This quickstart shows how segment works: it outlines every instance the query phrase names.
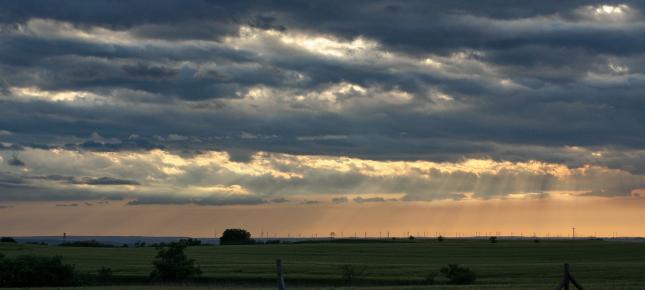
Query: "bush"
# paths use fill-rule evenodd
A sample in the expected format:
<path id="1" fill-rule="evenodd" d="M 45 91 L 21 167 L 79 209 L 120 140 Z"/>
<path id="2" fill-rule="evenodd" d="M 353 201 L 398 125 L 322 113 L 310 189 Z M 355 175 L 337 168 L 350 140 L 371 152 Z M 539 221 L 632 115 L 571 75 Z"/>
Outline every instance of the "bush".
<path id="1" fill-rule="evenodd" d="M 348 286 L 352 286 L 353 283 L 365 273 L 366 267 L 364 266 L 359 267 L 354 265 L 348 264 L 346 264 L 341 266 L 340 271 L 341 269 L 341 280 L 342 278 L 344 284 Z"/>
<path id="2" fill-rule="evenodd" d="M 497 237 L 493 236 L 492 235 L 489 239 L 490 243 L 496 243 L 497 241 Z"/>
<path id="3" fill-rule="evenodd" d="M 226 229 L 223 233 L 219 240 L 221 245 L 242 244 L 252 244 L 255 242 L 251 238 L 251 234 L 247 231 L 243 229 Z"/>
<path id="4" fill-rule="evenodd" d="M 187 246 L 200 246 L 202 245 L 202 241 L 198 239 L 188 238 L 186 239 L 180 239 L 179 242 Z"/>
<path id="5" fill-rule="evenodd" d="M 45 257 L 25 255 L 14 258 L 7 258 L 0 254 L 0 287 L 29 287 L 52 286 L 70 286 L 75 284 L 75 278 L 76 274 L 73 265 L 63 264 L 61 256 L 49 257 Z"/>
<path id="6" fill-rule="evenodd" d="M 5 243 L 17 243 L 15 239 L 11 237 L 1 237 L 0 240 L 0 242 Z"/>
<path id="7" fill-rule="evenodd" d="M 35 245 L 45 246 L 49 245 L 45 242 L 38 242 L 32 241 L 30 242 L 26 242 L 26 244 Z"/>
<path id="8" fill-rule="evenodd" d="M 437 237 L 438 242 L 443 242 L 444 241 L 444 237 L 440 235 L 440 236 Z"/>
<path id="9" fill-rule="evenodd" d="M 181 243 L 172 243 L 164 247 L 157 247 L 158 253 L 155 260 L 152 262 L 155 268 L 151 273 L 151 278 L 155 280 L 168 281 L 182 281 L 201 275 L 201 269 L 194 265 L 194 259 L 188 259 L 184 252 L 186 245 Z"/>
<path id="10" fill-rule="evenodd" d="M 476 278 L 475 273 L 468 268 L 462 267 L 456 264 L 450 264 L 441 268 L 440 272 L 447 277 L 449 284 L 471 284 L 475 282 Z"/>
<path id="11" fill-rule="evenodd" d="M 104 283 L 108 283 L 112 281 L 113 279 L 113 273 L 111 268 L 105 267 L 101 267 L 97 272 L 97 277 L 99 282 Z"/>
<path id="12" fill-rule="evenodd" d="M 111 247 L 115 247 L 114 245 L 106 244 L 101 243 L 95 240 L 89 240 L 85 241 L 79 241 L 67 242 L 60 244 L 60 246 L 69 247 L 105 247 L 109 248 Z"/>

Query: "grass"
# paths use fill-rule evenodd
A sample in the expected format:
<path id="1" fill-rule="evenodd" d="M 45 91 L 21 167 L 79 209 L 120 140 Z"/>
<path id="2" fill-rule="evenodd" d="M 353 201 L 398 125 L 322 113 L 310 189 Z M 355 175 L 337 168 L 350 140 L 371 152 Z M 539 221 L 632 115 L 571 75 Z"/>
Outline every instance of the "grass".
<path id="1" fill-rule="evenodd" d="M 329 243 L 190 247 L 186 253 L 201 266 L 206 279 L 223 287 L 269 287 L 263 289 L 274 289 L 275 273 L 275 258 L 283 259 L 287 286 L 325 287 L 319 289 L 329 289 L 340 284 L 340 267 L 344 264 L 364 265 L 367 269 L 361 280 L 361 286 L 384 286 L 385 288 L 372 287 L 368 289 L 545 289 L 554 288 L 562 278 L 562 263 L 567 262 L 572 265 L 572 274 L 588 289 L 645 289 L 645 243 L 628 243 L 597 241 L 543 241 L 537 244 L 530 241 L 500 241 L 494 244 L 479 240 L 447 240 L 442 243 L 432 240 L 407 243 Z M 91 273 L 104 266 L 112 268 L 114 275 L 126 280 L 143 281 L 152 269 L 151 263 L 156 253 L 155 248 L 83 248 L 6 244 L 0 244 L 0 253 L 9 256 L 28 254 L 51 256 L 62 255 L 66 263 L 74 263 L 79 271 Z M 463 287 L 449 286 L 401 286 L 419 284 L 429 275 L 448 263 L 456 263 L 470 268 L 477 273 L 476 285 Z M 82 289 L 147 289 L 141 285 L 133 288 L 122 287 L 86 288 Z M 204 289 L 197 286 L 192 288 L 183 286 L 179 289 Z M 161 286 L 146 286 L 157 289 L 166 289 Z"/>

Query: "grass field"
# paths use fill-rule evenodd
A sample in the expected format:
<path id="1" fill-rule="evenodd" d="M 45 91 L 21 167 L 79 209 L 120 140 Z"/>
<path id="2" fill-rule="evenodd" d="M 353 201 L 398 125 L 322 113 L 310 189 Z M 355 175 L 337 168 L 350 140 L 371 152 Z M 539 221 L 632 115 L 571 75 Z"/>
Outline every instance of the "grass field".
<path id="1" fill-rule="evenodd" d="M 629 243 L 598 241 L 543 241 L 537 244 L 530 241 L 503 241 L 493 244 L 486 241 L 464 240 L 447 240 L 442 243 L 432 240 L 407 243 L 395 242 L 373 243 L 329 243 L 190 247 L 187 252 L 190 257 L 196 259 L 208 280 L 219 285 L 218 289 L 256 289 L 274 289 L 275 271 L 275 259 L 282 258 L 285 269 L 285 279 L 288 287 L 314 287 L 311 289 L 330 289 L 341 284 L 341 264 L 365 265 L 366 271 L 359 286 L 372 289 L 553 289 L 562 278 L 562 263 L 567 262 L 572 265 L 572 274 L 588 289 L 645 289 L 645 243 Z M 156 253 L 154 248 L 83 248 L 6 244 L 0 244 L 0 253 L 9 256 L 28 254 L 51 256 L 62 255 L 66 263 L 74 263 L 79 271 L 93 273 L 101 267 L 111 267 L 115 276 L 131 281 L 144 280 L 152 269 L 151 263 Z M 429 275 L 448 263 L 457 263 L 470 268 L 477 273 L 477 285 L 465 286 L 428 285 L 404 286 L 419 284 Z M 206 289 L 201 286 L 176 286 L 143 286 L 84 288 L 82 289 Z"/>

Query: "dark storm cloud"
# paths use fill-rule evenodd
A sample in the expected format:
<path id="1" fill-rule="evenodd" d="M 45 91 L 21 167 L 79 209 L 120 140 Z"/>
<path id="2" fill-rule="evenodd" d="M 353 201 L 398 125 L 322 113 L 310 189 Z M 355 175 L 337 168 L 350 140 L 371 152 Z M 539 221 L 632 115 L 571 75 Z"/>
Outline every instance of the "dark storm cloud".
<path id="1" fill-rule="evenodd" d="M 13 156 L 8 162 L 9 165 L 17 167 L 24 167 L 26 164 L 16 156 Z"/>
<path id="2" fill-rule="evenodd" d="M 96 192 L 90 189 L 84 189 L 76 187 L 69 187 L 69 185 L 139 185 L 138 182 L 130 180 L 105 177 L 98 178 L 66 176 L 60 175 L 49 175 L 43 176 L 19 174 L 8 172 L 0 172 L 0 201 L 69 201 L 92 200 L 120 200 L 129 195 L 128 194 L 116 191 L 108 191 Z"/>
<path id="3" fill-rule="evenodd" d="M 97 185 L 140 185 L 140 183 L 134 180 L 122 179 L 108 177 L 90 178 L 86 178 L 88 177 L 78 180 L 74 182 L 78 184 Z"/>
<path id="4" fill-rule="evenodd" d="M 134 180 L 116 178 L 108 177 L 76 177 L 72 176 L 52 175 L 47 175 L 45 176 L 25 176 L 26 179 L 41 180 L 56 181 L 70 184 L 87 185 L 140 185 L 140 183 Z"/>
<path id="5" fill-rule="evenodd" d="M 146 1 L 60 1 L 0 1 L 0 131 L 1 149 L 56 148 L 110 152 L 119 151 L 162 149 L 188 154 L 211 150 L 227 150 L 232 161 L 248 163 L 256 151 L 325 155 L 342 155 L 381 160 L 412 160 L 457 161 L 468 157 L 515 161 L 538 160 L 577 166 L 592 164 L 644 173 L 641 150 L 645 147 L 645 102 L 641 96 L 645 85 L 645 24 L 642 13 L 645 8 L 641 1 L 551 1 L 536 3 L 507 1 L 158 1 L 153 5 Z M 335 46 L 316 53 L 278 39 L 277 35 L 325 37 L 349 47 L 359 38 L 377 44 L 365 50 L 351 50 L 342 57 L 326 56 Z M 47 92 L 80 95 L 73 102 L 47 100 L 30 90 L 15 90 L 28 87 Z M 625 5 L 620 15 L 594 15 L 593 5 Z M 488 196 L 496 192 L 509 192 L 518 186 L 507 184 L 505 188 L 479 188 L 476 194 Z M 395 90 L 413 96 L 405 104 L 389 103 Z M 345 89 L 329 90 L 342 82 L 367 88 L 367 94 Z M 89 179 L 96 184 L 138 184 L 133 180 Z M 241 26 L 269 32 L 245 39 Z M 337 179 L 348 189 L 361 178 L 351 176 Z M 249 96 L 258 86 L 269 91 L 268 96 Z M 442 66 L 419 67 L 428 56 Z M 542 190 L 549 179 L 531 185 L 536 192 Z M 334 102 L 320 101 L 330 94 L 335 96 Z M 96 131 L 107 140 L 89 138 Z M 295 100 L 310 93 L 316 94 L 305 101 Z M 606 151 L 602 157 L 590 157 L 595 151 Z"/>
<path id="6" fill-rule="evenodd" d="M 123 29 L 144 24 L 161 24 L 179 22 L 190 20 L 213 20 L 222 19 L 224 23 L 232 20 L 235 15 L 230 13 L 236 11 L 244 8 L 245 4 L 225 3 L 229 7 L 224 7 L 216 1 L 191 0 L 187 1 L 157 1 L 152 5 L 146 1 L 133 1 L 129 3 L 121 3 L 109 1 L 97 1 L 78 3 L 74 1 L 63 0 L 46 3 L 28 0 L 17 3 L 13 1 L 1 1 L 3 10 L 0 14 L 0 21 L 7 23 L 23 22 L 32 18 L 49 18 L 66 21 L 80 25 L 95 25 Z"/>

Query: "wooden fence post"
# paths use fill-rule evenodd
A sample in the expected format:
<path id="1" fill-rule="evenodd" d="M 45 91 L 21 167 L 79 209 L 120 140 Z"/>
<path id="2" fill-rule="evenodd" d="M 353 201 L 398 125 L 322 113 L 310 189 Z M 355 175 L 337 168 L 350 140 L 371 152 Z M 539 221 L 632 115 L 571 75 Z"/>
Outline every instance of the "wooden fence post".
<path id="1" fill-rule="evenodd" d="M 278 289 L 280 290 L 284 290 L 286 289 L 285 286 L 283 274 L 283 270 L 281 258 L 276 260 L 277 273 L 277 277 Z"/>
<path id="2" fill-rule="evenodd" d="M 564 263 L 564 277 L 561 283 L 557 286 L 555 290 L 562 290 L 560 289 L 569 290 L 570 288 L 570 284 L 569 286 L 570 281 L 578 290 L 584 290 L 582 286 L 577 282 L 570 272 L 570 267 L 568 263 Z"/>

